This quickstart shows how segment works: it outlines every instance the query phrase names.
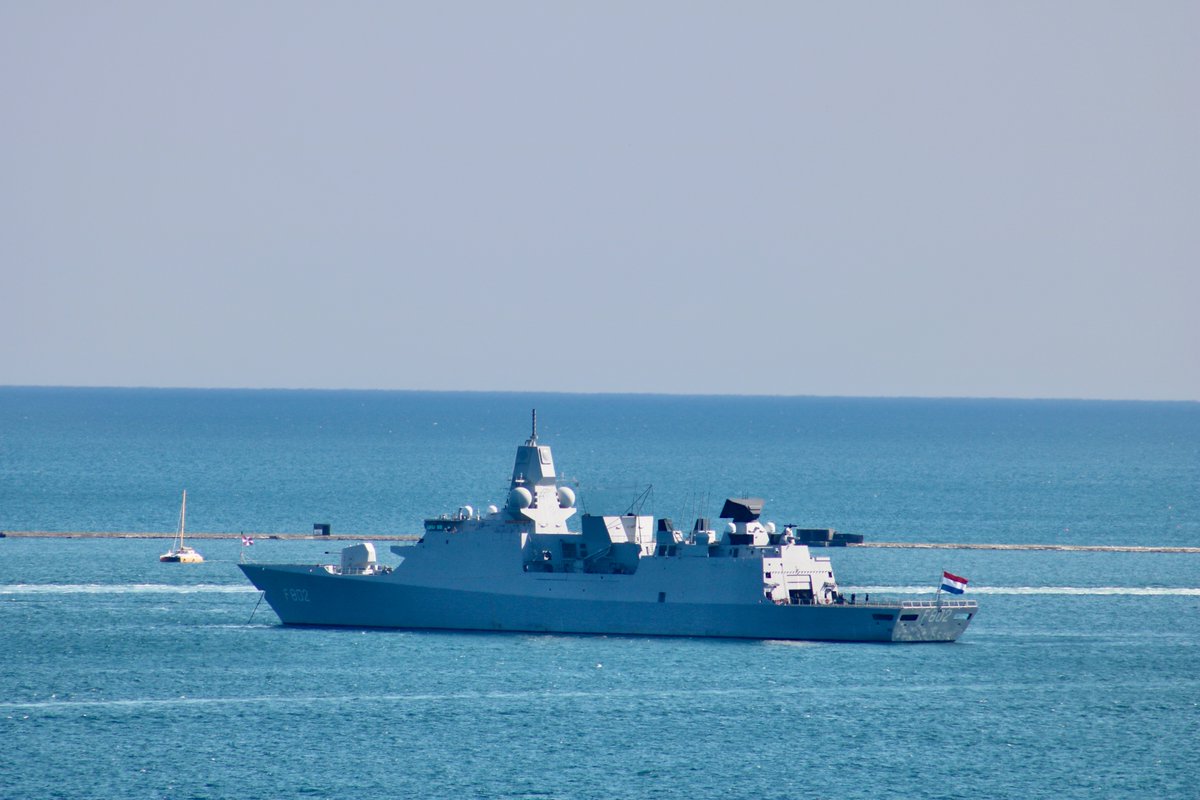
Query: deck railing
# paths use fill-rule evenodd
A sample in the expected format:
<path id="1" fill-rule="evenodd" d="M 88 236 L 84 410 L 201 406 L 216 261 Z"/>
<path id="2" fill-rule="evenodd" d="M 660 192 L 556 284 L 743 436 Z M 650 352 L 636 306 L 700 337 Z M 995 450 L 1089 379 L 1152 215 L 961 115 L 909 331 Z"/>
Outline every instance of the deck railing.
<path id="1" fill-rule="evenodd" d="M 894 598 L 865 600 L 861 595 L 853 599 L 847 594 L 844 603 L 838 604 L 849 606 L 853 605 L 879 607 L 926 608 L 947 607 L 967 607 L 971 608 L 979 606 L 977 601 L 972 599 L 926 599 L 902 600 Z"/>
<path id="2" fill-rule="evenodd" d="M 974 600 L 952 600 L 945 599 L 941 600 L 905 600 L 901 601 L 901 607 L 908 608 L 958 607 L 975 607 L 979 604 Z"/>

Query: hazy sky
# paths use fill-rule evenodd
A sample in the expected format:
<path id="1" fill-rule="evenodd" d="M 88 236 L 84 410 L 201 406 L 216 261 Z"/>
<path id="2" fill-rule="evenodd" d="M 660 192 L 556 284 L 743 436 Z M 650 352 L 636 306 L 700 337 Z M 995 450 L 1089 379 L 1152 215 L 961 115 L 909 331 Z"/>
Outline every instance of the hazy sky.
<path id="1" fill-rule="evenodd" d="M 0 2 L 0 384 L 370 388 L 1200 399 L 1200 3 L 887 3 L 519 2 L 8 2 Z"/>

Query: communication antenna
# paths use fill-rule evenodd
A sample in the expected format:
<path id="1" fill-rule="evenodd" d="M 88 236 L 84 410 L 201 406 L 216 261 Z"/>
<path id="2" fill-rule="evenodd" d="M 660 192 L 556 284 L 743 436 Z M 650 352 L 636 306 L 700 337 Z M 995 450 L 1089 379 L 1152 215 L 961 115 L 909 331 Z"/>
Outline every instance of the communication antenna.
<path id="1" fill-rule="evenodd" d="M 646 488 L 636 497 L 625 514 L 625 516 L 634 515 L 640 515 L 643 506 L 648 498 L 651 494 L 653 489 L 653 484 L 648 484 Z"/>
<path id="2" fill-rule="evenodd" d="M 537 444 L 536 410 L 536 407 L 532 411 L 532 429 L 530 438 L 526 442 L 526 446 L 533 446 Z"/>

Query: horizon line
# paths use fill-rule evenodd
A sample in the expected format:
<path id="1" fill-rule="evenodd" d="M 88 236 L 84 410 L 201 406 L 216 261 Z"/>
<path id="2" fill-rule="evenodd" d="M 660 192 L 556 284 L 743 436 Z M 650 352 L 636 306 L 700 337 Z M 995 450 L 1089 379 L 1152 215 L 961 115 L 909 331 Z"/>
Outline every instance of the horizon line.
<path id="1" fill-rule="evenodd" d="M 325 387 L 169 386 L 135 385 L 43 384 L 0 384 L 0 389 L 18 389 L 111 390 L 249 392 L 403 393 L 416 394 L 476 394 L 602 396 L 672 397 L 685 398 L 790 398 L 872 400 L 947 400 L 1127 403 L 1158 403 L 1191 404 L 1200 403 L 1200 399 L 1115 397 L 995 395 L 917 395 L 778 393 L 710 393 L 655 391 L 589 391 L 550 389 L 444 389 Z"/>

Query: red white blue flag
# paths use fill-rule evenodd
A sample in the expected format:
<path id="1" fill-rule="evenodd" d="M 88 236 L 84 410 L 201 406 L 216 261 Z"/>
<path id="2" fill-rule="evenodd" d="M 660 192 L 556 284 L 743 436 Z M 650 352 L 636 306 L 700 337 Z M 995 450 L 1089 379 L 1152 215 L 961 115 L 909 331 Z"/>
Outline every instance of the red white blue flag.
<path id="1" fill-rule="evenodd" d="M 968 579 L 944 571 L 940 589 L 955 594 L 963 594 L 967 588 Z"/>

